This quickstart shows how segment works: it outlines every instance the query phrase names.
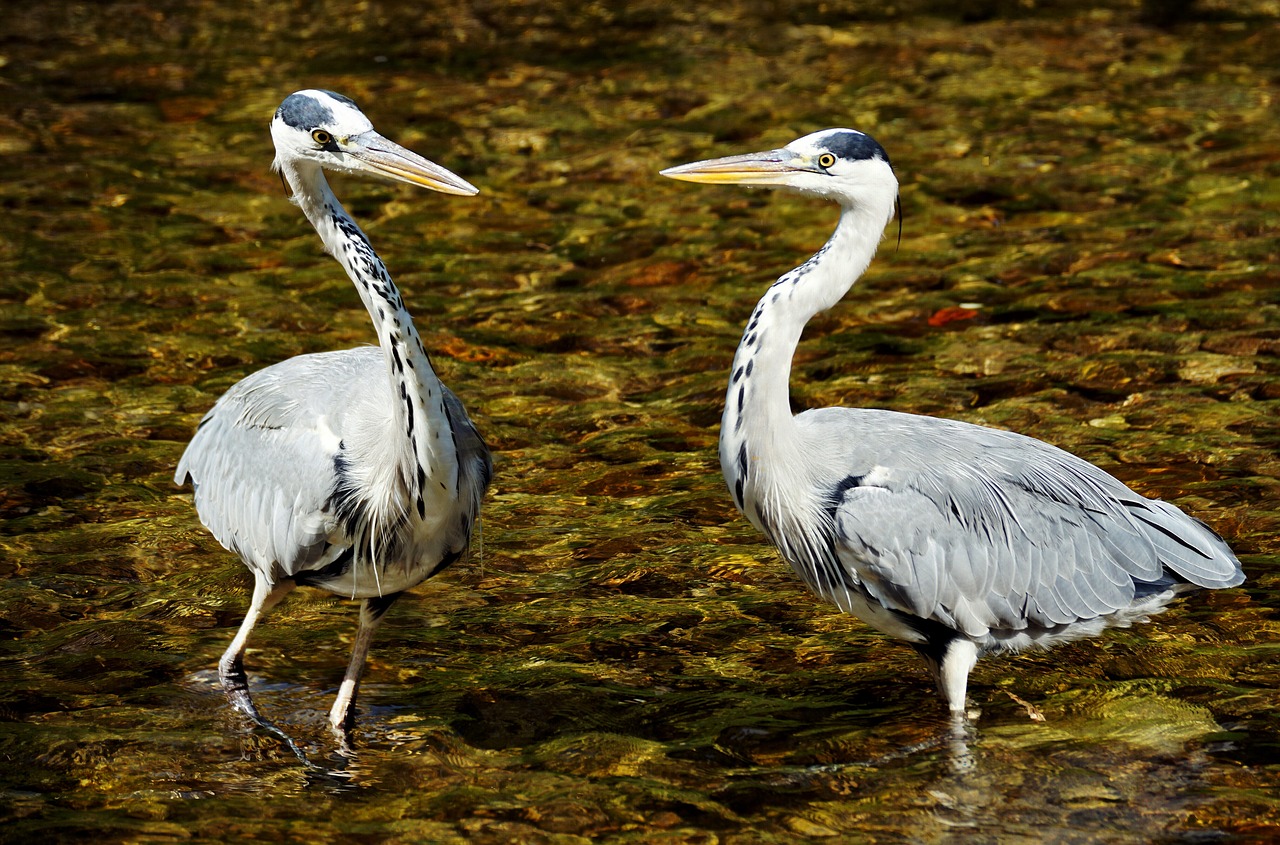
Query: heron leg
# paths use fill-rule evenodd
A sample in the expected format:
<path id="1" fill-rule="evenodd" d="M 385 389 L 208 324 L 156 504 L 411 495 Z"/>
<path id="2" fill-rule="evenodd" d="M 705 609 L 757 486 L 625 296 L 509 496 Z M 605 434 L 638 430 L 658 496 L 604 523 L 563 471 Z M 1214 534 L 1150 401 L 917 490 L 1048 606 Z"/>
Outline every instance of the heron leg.
<path id="1" fill-rule="evenodd" d="M 232 707 L 262 725 L 267 724 L 255 708 L 250 696 L 247 677 L 243 664 L 243 657 L 249 635 L 259 619 L 280 602 L 296 586 L 291 580 L 273 585 L 264 573 L 255 571 L 255 586 L 250 607 L 235 637 L 221 657 L 219 664 L 219 677 L 221 685 Z"/>
<path id="2" fill-rule="evenodd" d="M 977 645 L 965 638 L 957 637 L 948 643 L 938 667 L 938 683 L 940 691 L 946 699 L 953 718 L 962 722 L 966 711 L 967 683 L 969 674 L 976 664 L 978 656 Z"/>
<path id="3" fill-rule="evenodd" d="M 360 681 L 374 634 L 384 615 L 401 594 L 400 593 L 365 599 L 361 607 L 359 625 L 347 670 L 330 713 L 330 724 L 333 731 L 345 745 L 355 721 L 355 701 Z"/>
<path id="4" fill-rule="evenodd" d="M 940 638 L 924 643 L 911 643 L 917 652 L 924 658 L 933 675 L 939 691 L 947 702 L 953 720 L 963 724 L 966 715 L 967 681 L 970 672 L 977 662 L 978 650 L 975 643 L 962 637 L 953 636 L 944 640 Z"/>

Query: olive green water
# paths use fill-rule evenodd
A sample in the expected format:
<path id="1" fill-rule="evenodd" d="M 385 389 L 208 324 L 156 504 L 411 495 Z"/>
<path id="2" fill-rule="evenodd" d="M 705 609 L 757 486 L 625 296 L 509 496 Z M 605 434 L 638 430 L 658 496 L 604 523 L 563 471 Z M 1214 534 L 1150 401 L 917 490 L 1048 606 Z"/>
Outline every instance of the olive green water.
<path id="1" fill-rule="evenodd" d="M 0 26 L 0 265 L 0 754 L 0 840 L 124 842 L 1030 842 L 1265 841 L 1280 834 L 1280 543 L 1280 245 L 1280 12 L 1274 2 L 1200 4 L 1160 29 L 1135 5 L 772 3 L 669 4 L 425 3 L 262 3 L 26 4 Z M 1041 654 L 983 661 L 970 684 L 982 721 L 966 749 L 945 743 L 943 708 L 913 652 L 814 602 L 728 502 L 714 452 L 723 385 L 740 329 L 759 291 L 824 241 L 836 210 L 799 197 L 670 183 L 654 174 L 668 164 L 774 146 L 832 124 L 870 130 L 889 150 L 903 184 L 904 226 L 845 302 L 813 323 L 794 366 L 796 406 L 859 403 L 1005 426 L 1063 446 L 1213 524 L 1239 552 L 1250 580 L 1242 588 L 1193 596 L 1148 625 Z M 286 93 L 315 85 L 355 97 L 384 133 L 461 174 L 483 190 L 470 200 L 340 178 L 334 184 L 401 284 L 438 368 L 466 402 L 497 456 L 478 552 L 395 607 L 374 646 L 353 760 L 338 757 L 323 721 L 351 645 L 353 605 L 301 590 L 260 625 L 247 659 L 258 704 L 335 776 L 318 775 L 229 713 L 212 671 L 248 604 L 249 575 L 204 532 L 171 470 L 201 414 L 238 378 L 291 355 L 372 341 L 358 298 L 269 171 L 268 119 Z"/>

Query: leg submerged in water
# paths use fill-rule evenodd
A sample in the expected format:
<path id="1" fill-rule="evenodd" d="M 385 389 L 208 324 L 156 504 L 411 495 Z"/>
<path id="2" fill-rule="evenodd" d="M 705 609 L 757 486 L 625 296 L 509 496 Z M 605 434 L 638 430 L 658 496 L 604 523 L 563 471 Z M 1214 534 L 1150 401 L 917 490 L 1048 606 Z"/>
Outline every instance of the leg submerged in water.
<path id="1" fill-rule="evenodd" d="M 330 712 L 330 726 L 334 733 L 344 744 L 348 742 L 355 720 L 355 700 L 373 637 L 386 612 L 399 597 L 400 593 L 366 599 L 361 608 L 359 625 L 347 670 Z"/>
<path id="2" fill-rule="evenodd" d="M 220 659 L 218 669 L 221 686 L 232 707 L 260 724 L 266 724 L 253 703 L 249 692 L 247 676 L 243 664 L 243 658 L 249 636 L 258 621 L 294 589 L 295 584 L 291 580 L 273 586 L 262 572 L 255 572 L 255 586 L 250 607 L 236 635 Z"/>

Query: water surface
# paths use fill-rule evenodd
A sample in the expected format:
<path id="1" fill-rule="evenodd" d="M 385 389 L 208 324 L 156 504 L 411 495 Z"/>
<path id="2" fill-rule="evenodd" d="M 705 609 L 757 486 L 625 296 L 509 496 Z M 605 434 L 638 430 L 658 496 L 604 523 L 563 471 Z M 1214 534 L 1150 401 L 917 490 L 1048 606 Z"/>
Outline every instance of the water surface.
<path id="1" fill-rule="evenodd" d="M 1280 31 L 1273 4 L 1205 4 L 1165 29 L 1129 3 L 1098 8 L 744 3 L 669 4 L 356 4 L 310 18 L 295 4 L 28 4 L 0 34 L 5 224 L 0 231 L 0 485 L 2 838 L 13 841 L 730 842 L 1033 842 L 1260 841 L 1280 834 L 1280 667 L 1276 635 L 1280 349 L 1280 122 L 1276 116 Z M 766 284 L 822 244 L 835 210 L 798 197 L 674 184 L 654 175 L 671 163 L 774 146 L 832 124 L 866 129 L 888 148 L 903 184 L 904 228 L 845 302 L 813 322 L 793 368 L 795 406 L 854 404 L 933 414 L 1015 429 L 1065 447 L 1214 525 L 1242 556 L 1246 586 L 1192 597 L 1149 625 L 1043 653 L 983 661 L 970 684 L 982 721 L 966 750 L 945 742 L 945 712 L 913 652 L 814 602 L 730 504 L 714 450 L 724 382 L 741 326 Z M 228 712 L 213 669 L 248 604 L 249 575 L 204 532 L 171 470 L 201 414 L 238 378 L 287 356 L 372 342 L 359 300 L 270 172 L 269 117 L 287 92 L 315 85 L 354 96 L 382 131 L 482 187 L 474 200 L 334 179 L 405 292 L 433 358 L 495 449 L 498 467 L 476 554 L 398 603 L 378 637 L 364 688 L 356 758 L 337 756 L 324 722 L 356 622 L 352 604 L 301 590 L 259 626 L 247 659 L 259 705 L 337 776 L 318 775 Z"/>

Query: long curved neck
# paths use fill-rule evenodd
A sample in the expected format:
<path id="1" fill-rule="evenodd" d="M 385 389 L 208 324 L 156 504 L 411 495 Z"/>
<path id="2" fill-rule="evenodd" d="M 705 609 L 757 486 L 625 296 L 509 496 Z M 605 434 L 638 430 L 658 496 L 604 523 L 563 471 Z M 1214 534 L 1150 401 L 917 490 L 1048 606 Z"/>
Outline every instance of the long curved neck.
<path id="1" fill-rule="evenodd" d="M 736 353 L 729 384 L 720 437 L 721 466 L 739 509 L 756 523 L 761 517 L 749 505 L 762 494 L 757 488 L 763 477 L 787 475 L 789 465 L 803 465 L 791 451 L 799 448 L 790 404 L 789 381 L 792 358 L 805 325 L 813 316 L 838 302 L 870 264 L 892 210 L 870 205 L 844 207 L 838 226 L 828 242 L 808 261 L 780 277 L 756 305 Z"/>
<path id="2" fill-rule="evenodd" d="M 414 493 L 420 519 L 425 515 L 424 492 L 428 499 L 443 486 L 447 495 L 456 490 L 458 471 L 456 453 L 447 447 L 452 444 L 451 424 L 444 406 L 444 388 L 435 372 L 400 293 L 365 234 L 340 204 L 318 165 L 284 163 L 280 171 L 294 194 L 294 199 L 323 240 L 327 251 L 341 264 L 356 287 L 374 325 L 386 362 L 393 393 L 400 401 L 395 407 L 393 436 L 407 438 L 416 467 L 404 467 L 403 484 Z M 424 490 L 428 476 L 432 479 L 431 490 Z"/>

